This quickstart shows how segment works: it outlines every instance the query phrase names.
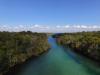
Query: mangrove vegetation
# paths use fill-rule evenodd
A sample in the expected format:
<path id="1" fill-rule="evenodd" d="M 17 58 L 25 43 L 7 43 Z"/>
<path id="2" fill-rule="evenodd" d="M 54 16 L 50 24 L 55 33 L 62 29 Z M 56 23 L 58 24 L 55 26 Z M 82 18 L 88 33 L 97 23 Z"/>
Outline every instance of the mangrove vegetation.
<path id="1" fill-rule="evenodd" d="M 53 35 L 54 38 L 56 38 L 57 43 L 65 47 L 69 47 L 70 48 L 74 51 L 89 58 L 98 62 L 100 62 L 100 31 L 96 31 L 98 32 L 84 32 L 70 33 L 64 33 Z"/>
<path id="2" fill-rule="evenodd" d="M 1 75 L 9 70 L 9 69 L 17 64 L 19 64 L 26 61 L 28 58 L 38 56 L 42 53 L 48 50 L 49 47 L 50 49 L 50 47 L 47 40 L 47 34 L 43 33 L 33 33 L 29 31 L 25 32 L 25 31 L 21 32 L 0 32 L 0 75 Z"/>

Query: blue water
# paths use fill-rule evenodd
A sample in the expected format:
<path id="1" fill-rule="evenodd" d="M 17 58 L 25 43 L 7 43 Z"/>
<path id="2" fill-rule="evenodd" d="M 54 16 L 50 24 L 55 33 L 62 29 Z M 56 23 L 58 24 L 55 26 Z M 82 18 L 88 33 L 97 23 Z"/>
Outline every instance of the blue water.
<path id="1" fill-rule="evenodd" d="M 51 49 L 46 53 L 45 53 L 38 58 L 34 60 L 33 60 L 26 64 L 24 64 L 24 67 L 20 69 L 21 70 L 17 72 L 17 75 L 100 75 L 100 68 L 92 64 L 90 60 L 89 62 L 89 60 L 82 57 L 74 53 L 68 48 L 69 49 L 64 49 L 64 48 L 56 44 L 55 38 L 54 40 L 51 36 L 50 38 L 49 36 L 48 41 L 51 46 Z"/>

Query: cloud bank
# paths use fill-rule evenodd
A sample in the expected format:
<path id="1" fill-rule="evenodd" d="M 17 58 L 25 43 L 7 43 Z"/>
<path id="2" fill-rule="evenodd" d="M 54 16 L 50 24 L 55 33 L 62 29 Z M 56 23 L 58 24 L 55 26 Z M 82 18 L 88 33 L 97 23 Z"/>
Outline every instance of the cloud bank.
<path id="1" fill-rule="evenodd" d="M 0 31 L 12 31 L 10 32 L 14 31 L 17 32 L 22 31 L 26 31 L 39 32 L 55 32 L 53 33 L 58 32 L 75 32 L 88 31 L 100 31 L 100 25 L 56 25 L 52 26 L 46 25 L 40 25 L 37 24 L 33 25 L 15 25 L 17 26 L 11 25 L 0 25 Z"/>

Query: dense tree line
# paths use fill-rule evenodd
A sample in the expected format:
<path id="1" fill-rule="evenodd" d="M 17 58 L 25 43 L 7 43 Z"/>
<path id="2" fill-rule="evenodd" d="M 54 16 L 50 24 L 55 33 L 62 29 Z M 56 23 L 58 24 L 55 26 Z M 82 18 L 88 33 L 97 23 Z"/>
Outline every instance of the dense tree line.
<path id="1" fill-rule="evenodd" d="M 72 48 L 73 51 L 74 49 L 74 51 L 79 53 L 90 58 L 99 62 L 100 62 L 100 31 L 96 32 L 85 32 L 71 33 L 66 33 L 53 35 L 53 38 L 54 36 L 57 40 L 58 44 L 63 45 L 63 46 Z"/>
<path id="2" fill-rule="evenodd" d="M 0 73 L 7 71 L 10 67 L 12 67 L 17 64 L 21 63 L 25 61 L 29 58 L 33 56 L 37 56 L 44 52 L 48 50 L 49 46 L 47 39 L 47 34 L 41 33 L 33 33 L 29 31 L 25 32 L 24 31 L 22 32 L 0 32 Z"/>

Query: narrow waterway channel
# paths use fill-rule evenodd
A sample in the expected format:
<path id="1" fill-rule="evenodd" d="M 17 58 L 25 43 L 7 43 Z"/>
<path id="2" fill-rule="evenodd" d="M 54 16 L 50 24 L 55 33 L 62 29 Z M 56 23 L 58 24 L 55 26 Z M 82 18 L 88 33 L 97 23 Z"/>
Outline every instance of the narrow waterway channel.
<path id="1" fill-rule="evenodd" d="M 55 39 L 50 36 L 48 39 L 48 41 L 50 44 L 51 45 L 51 49 L 46 53 L 45 53 L 38 58 L 34 60 L 32 60 L 29 62 L 25 64 L 22 64 L 25 66 L 22 68 L 18 71 L 17 71 L 16 75 L 100 75 L 100 68 L 92 64 L 89 60 L 82 57 L 76 54 L 70 50 L 68 49 L 64 50 L 64 48 L 60 47 L 62 46 L 57 45 Z"/>

